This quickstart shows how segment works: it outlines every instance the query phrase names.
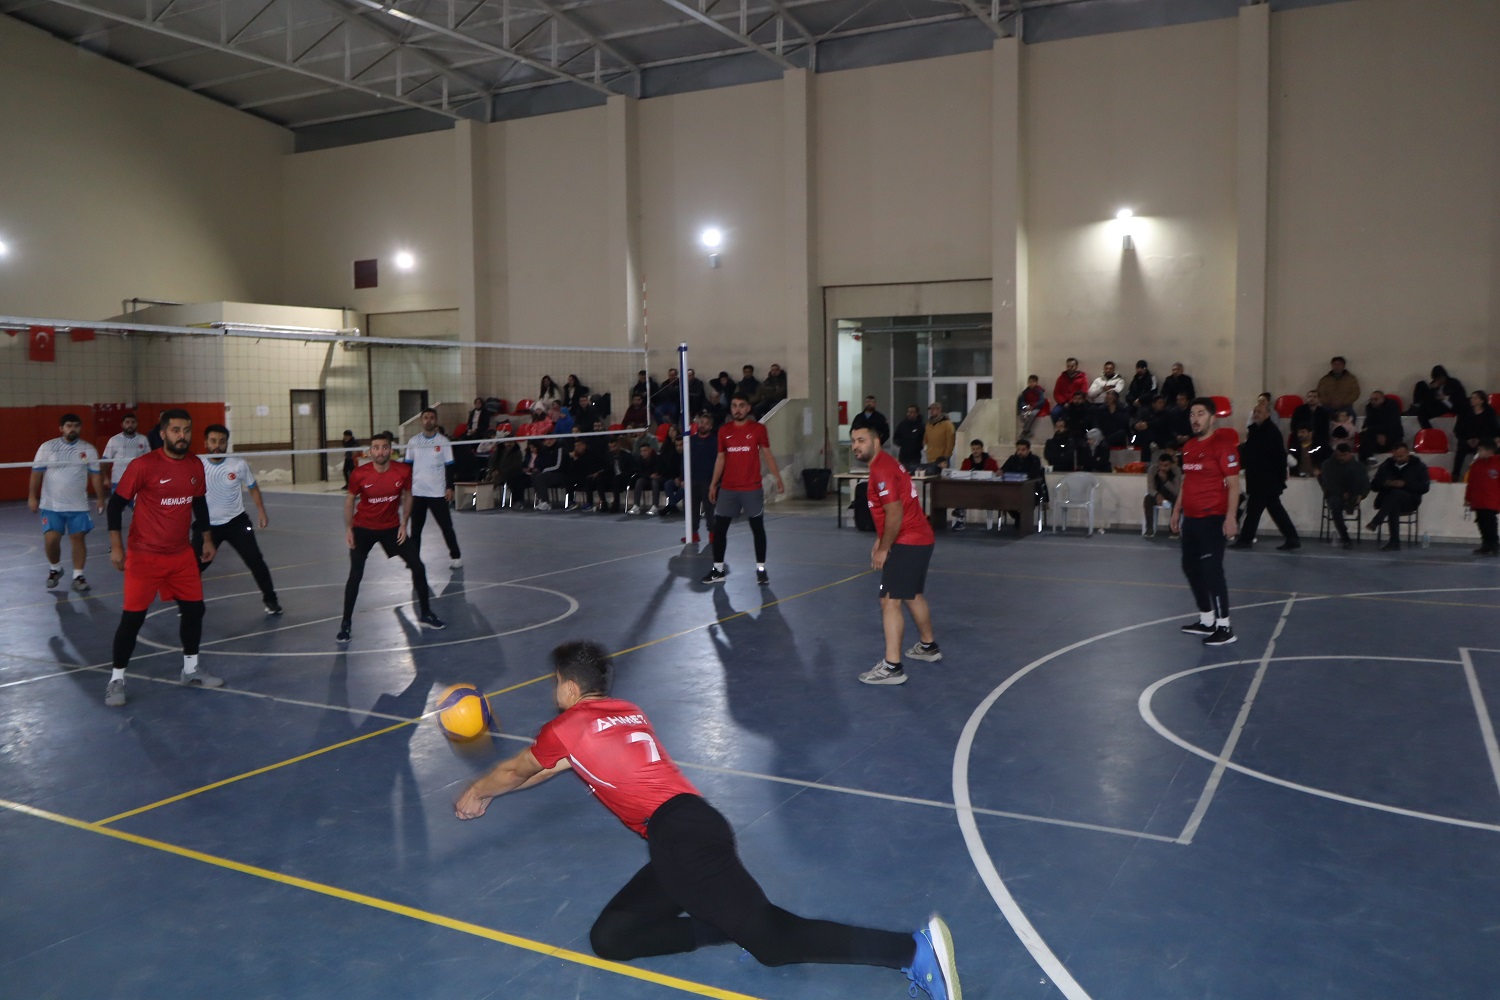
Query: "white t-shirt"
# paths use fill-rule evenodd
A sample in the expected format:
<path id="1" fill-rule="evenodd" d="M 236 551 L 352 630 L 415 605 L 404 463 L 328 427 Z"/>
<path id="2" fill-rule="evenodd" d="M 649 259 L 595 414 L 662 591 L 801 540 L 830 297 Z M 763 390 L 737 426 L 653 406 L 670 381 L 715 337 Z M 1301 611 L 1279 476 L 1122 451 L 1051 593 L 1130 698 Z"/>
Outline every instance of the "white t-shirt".
<path id="1" fill-rule="evenodd" d="M 445 467 L 454 463 L 454 453 L 448 438 L 439 432 L 429 436 L 420 433 L 408 441 L 404 449 L 404 460 L 412 466 L 412 495 L 416 497 L 442 497 L 447 492 Z"/>
<path id="2" fill-rule="evenodd" d="M 144 455 L 151 451 L 148 435 L 138 432 L 132 436 L 121 432 L 109 438 L 101 459 L 106 462 L 113 462 L 111 477 L 115 483 L 120 480 L 131 461 Z"/>
<path id="3" fill-rule="evenodd" d="M 88 511 L 89 507 L 87 492 L 88 476 L 100 472 L 98 453 L 94 446 L 81 438 L 71 443 L 60 436 L 43 443 L 38 449 L 33 464 L 33 470 L 42 470 L 44 474 L 40 496 L 40 509 L 62 512 Z"/>
<path id="4" fill-rule="evenodd" d="M 206 499 L 209 509 L 211 525 L 221 525 L 244 513 L 243 491 L 256 485 L 253 475 L 244 459 L 233 456 L 226 456 L 216 462 L 208 456 L 199 455 L 205 471 Z"/>

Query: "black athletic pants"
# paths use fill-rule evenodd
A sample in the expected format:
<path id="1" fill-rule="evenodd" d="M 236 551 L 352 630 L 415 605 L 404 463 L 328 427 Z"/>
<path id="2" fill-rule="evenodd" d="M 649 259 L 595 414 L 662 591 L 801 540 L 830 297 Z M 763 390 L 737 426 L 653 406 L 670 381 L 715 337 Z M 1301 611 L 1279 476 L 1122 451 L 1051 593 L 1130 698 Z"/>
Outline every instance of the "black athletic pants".
<path id="1" fill-rule="evenodd" d="M 210 535 L 216 547 L 221 547 L 227 542 L 239 555 L 251 574 L 265 601 L 275 603 L 277 598 L 269 569 L 258 546 L 248 512 L 243 512 L 223 524 L 211 526 Z M 192 541 L 201 574 L 209 564 L 202 561 L 203 536 L 195 531 Z"/>
<path id="2" fill-rule="evenodd" d="M 1287 543 L 1299 545 L 1299 536 L 1293 523 L 1281 501 L 1279 492 L 1265 493 L 1252 492 L 1247 494 L 1247 503 L 1239 533 L 1238 544 L 1247 546 L 1254 541 L 1262 514 L 1268 511 L 1274 523 Z"/>
<path id="3" fill-rule="evenodd" d="M 692 532 L 696 535 L 699 531 L 700 521 L 706 521 L 712 531 L 713 519 L 713 506 L 708 499 L 709 480 L 692 481 L 689 487 L 687 501 L 690 507 L 692 515 Z"/>
<path id="4" fill-rule="evenodd" d="M 1227 619 L 1229 615 L 1229 601 L 1223 563 L 1225 544 L 1223 515 L 1204 517 L 1182 517 L 1180 521 L 1182 566 L 1200 613 L 1212 612 L 1217 620 Z"/>
<path id="5" fill-rule="evenodd" d="M 589 932 L 595 954 L 616 961 L 691 951 L 701 945 L 734 941 L 764 965 L 775 966 L 798 963 L 859 964 L 899 969 L 912 965 L 916 946 L 911 934 L 865 928 L 797 916 L 772 904 L 738 857 L 732 829 L 723 816 L 701 797 L 682 793 L 660 806 L 650 819 L 647 837 L 650 860 L 608 903 Z"/>
<path id="6" fill-rule="evenodd" d="M 415 538 L 409 535 L 405 542 L 397 543 L 397 528 L 378 530 L 356 527 L 352 528 L 355 545 L 350 551 L 350 569 L 344 596 L 343 619 L 346 623 L 351 620 L 368 555 L 377 543 L 381 546 L 387 558 L 400 556 L 410 571 L 421 614 L 427 614 L 430 609 L 429 603 L 430 591 L 424 567 L 419 557 Z"/>
<path id="7" fill-rule="evenodd" d="M 445 496 L 427 497 L 414 495 L 411 515 L 409 536 L 414 544 L 415 549 L 419 554 L 423 529 L 429 510 L 440 528 L 451 558 L 459 559 L 461 555 L 452 520 L 452 515 Z"/>
<path id="8" fill-rule="evenodd" d="M 123 670 L 128 666 L 136 644 L 138 634 L 147 616 L 147 610 L 133 611 L 123 611 L 112 645 L 112 668 Z M 179 612 L 179 637 L 185 655 L 198 655 L 200 646 L 205 609 L 204 601 L 176 601 Z"/>
<path id="9" fill-rule="evenodd" d="M 1478 528 L 1481 535 L 1482 547 L 1491 552 L 1500 551 L 1500 518 L 1495 510 L 1476 509 L 1474 513 Z"/>

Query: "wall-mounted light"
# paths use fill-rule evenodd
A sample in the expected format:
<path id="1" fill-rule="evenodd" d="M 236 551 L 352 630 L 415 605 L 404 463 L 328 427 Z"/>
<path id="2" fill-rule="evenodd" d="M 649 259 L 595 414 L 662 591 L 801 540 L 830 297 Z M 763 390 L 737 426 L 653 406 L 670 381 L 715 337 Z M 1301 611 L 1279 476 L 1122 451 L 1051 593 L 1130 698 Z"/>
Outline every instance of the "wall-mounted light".
<path id="1" fill-rule="evenodd" d="M 702 246 L 709 250 L 708 259 L 711 268 L 718 268 L 720 264 L 720 256 L 717 251 L 723 244 L 724 236 L 723 231 L 716 227 L 706 227 L 700 232 L 699 240 Z"/>
<path id="2" fill-rule="evenodd" d="M 408 251 L 399 251 L 395 256 L 394 261 L 396 266 L 399 270 L 406 271 L 412 270 L 415 266 L 416 261 L 414 255 Z"/>
<path id="3" fill-rule="evenodd" d="M 1128 208 L 1120 208 L 1116 214 L 1116 219 L 1120 221 L 1123 232 L 1122 251 L 1135 251 L 1135 246 L 1131 226 L 1131 221 L 1134 217 L 1133 209 Z"/>

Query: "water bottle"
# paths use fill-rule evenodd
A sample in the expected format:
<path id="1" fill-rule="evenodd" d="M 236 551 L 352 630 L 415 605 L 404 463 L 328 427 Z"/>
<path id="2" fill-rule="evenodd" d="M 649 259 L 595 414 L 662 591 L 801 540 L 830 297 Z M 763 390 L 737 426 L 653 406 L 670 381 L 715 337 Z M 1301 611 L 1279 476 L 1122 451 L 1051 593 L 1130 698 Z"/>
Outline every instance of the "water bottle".
<path id="1" fill-rule="evenodd" d="M 1421 547 L 1425 549 L 1430 547 L 1431 541 L 1430 533 L 1424 532 L 1421 536 Z"/>

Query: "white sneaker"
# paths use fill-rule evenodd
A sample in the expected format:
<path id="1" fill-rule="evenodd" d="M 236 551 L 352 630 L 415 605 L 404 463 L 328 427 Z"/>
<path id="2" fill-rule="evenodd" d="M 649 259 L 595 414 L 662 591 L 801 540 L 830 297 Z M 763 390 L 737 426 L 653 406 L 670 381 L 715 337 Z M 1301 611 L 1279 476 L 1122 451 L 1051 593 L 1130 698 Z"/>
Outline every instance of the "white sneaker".
<path id="1" fill-rule="evenodd" d="M 463 564 L 461 558 L 453 558 L 450 562 L 450 568 L 454 569 L 461 568 Z"/>
<path id="2" fill-rule="evenodd" d="M 638 515 L 642 512 L 640 506 L 636 504 L 632 504 L 626 511 L 627 515 Z"/>
<path id="3" fill-rule="evenodd" d="M 943 657 L 935 641 L 930 649 L 924 647 L 920 640 L 911 647 L 905 651 L 905 656 L 914 659 L 927 662 L 940 662 Z"/>
<path id="4" fill-rule="evenodd" d="M 652 505 L 646 512 L 647 516 L 659 516 L 659 509 L 657 505 Z"/>
<path id="5" fill-rule="evenodd" d="M 551 507 L 550 503 L 545 500 L 540 500 L 536 502 L 534 509 L 540 511 L 549 511 Z"/>
<path id="6" fill-rule="evenodd" d="M 872 669 L 859 675 L 859 680 L 863 683 L 874 685 L 897 685 L 905 683 L 908 677 L 901 666 L 892 667 L 882 658 Z"/>

